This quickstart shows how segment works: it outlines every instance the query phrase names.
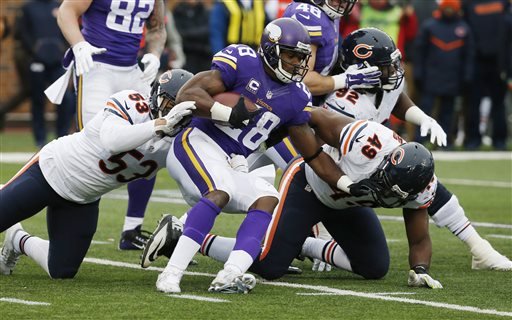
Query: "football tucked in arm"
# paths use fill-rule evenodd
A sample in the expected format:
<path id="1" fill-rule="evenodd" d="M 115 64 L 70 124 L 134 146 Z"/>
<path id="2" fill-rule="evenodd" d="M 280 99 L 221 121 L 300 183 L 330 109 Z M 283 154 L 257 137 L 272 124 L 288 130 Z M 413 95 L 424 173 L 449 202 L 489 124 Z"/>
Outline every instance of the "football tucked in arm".
<path id="1" fill-rule="evenodd" d="M 240 94 L 233 92 L 225 92 L 212 96 L 214 100 L 228 107 L 233 108 L 238 102 L 241 96 Z M 244 103 L 246 108 L 249 112 L 253 112 L 258 110 L 258 109 L 257 105 L 248 98 L 244 96 Z M 227 122 L 220 121 L 218 120 L 214 120 L 216 123 L 229 126 L 230 124 Z"/>

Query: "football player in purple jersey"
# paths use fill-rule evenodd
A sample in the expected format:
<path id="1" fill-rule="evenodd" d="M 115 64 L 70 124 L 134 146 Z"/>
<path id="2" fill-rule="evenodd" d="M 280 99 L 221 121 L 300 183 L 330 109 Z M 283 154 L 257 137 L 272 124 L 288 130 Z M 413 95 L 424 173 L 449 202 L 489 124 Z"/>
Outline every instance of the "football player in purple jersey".
<path id="1" fill-rule="evenodd" d="M 246 45 L 230 45 L 216 54 L 213 59 L 212 69 L 198 74 L 179 92 L 178 101 L 193 99 L 198 107 L 194 114 L 200 116 L 193 119 L 191 125 L 176 137 L 167 160 L 169 173 L 177 181 L 185 199 L 193 207 L 189 210 L 183 232 L 165 269 L 159 276 L 156 284 L 157 290 L 169 293 L 181 292 L 180 283 L 184 271 L 213 225 L 217 215 L 222 211 L 247 214 L 238 231 L 235 245 L 224 267 L 213 281 L 208 291 L 217 292 L 248 292 L 254 285 L 254 277 L 245 273 L 260 251 L 260 245 L 278 202 L 278 193 L 274 186 L 259 176 L 257 172 L 249 173 L 233 169 L 230 159 L 237 156 L 247 156 L 259 148 L 272 131 L 282 128 L 286 129 L 292 141 L 315 172 L 334 188 L 347 188 L 342 172 L 322 149 L 309 125 L 310 118 L 311 94 L 302 81 L 308 70 L 307 64 L 310 54 L 310 39 L 307 31 L 296 19 L 282 18 L 269 23 L 265 28 L 258 53 Z M 243 96 L 233 108 L 216 101 L 211 97 L 223 92 L 234 92 Z M 255 102 L 260 110 L 249 113 L 244 104 L 244 98 Z"/>
<path id="2" fill-rule="evenodd" d="M 164 0 L 136 0 L 130 1 L 108 0 L 64 0 L 59 9 L 58 22 L 62 32 L 72 48 L 69 53 L 74 56 L 75 77 L 74 81 L 77 98 L 77 124 L 80 131 L 100 109 L 109 96 L 116 92 L 127 89 L 135 90 L 145 95 L 149 94 L 150 86 L 157 74 L 160 64 L 160 56 L 163 50 L 166 38 L 166 32 L 164 26 Z M 119 246 L 121 250 L 140 249 L 148 238 L 140 231 L 146 207 L 153 189 L 155 179 L 134 181 L 128 185 L 129 202 Z M 143 56 L 141 62 L 144 66 L 143 72 L 136 62 L 144 27 L 146 28 L 145 38 L 148 53 Z M 81 19 L 82 29 L 80 29 L 79 19 Z"/>

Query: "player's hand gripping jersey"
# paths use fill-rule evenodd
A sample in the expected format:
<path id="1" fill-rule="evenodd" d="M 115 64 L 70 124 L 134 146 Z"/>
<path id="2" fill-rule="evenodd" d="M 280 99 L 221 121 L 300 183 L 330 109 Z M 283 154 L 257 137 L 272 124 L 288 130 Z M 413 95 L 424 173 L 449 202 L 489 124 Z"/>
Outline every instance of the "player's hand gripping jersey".
<path id="1" fill-rule="evenodd" d="M 359 120 L 345 127 L 340 134 L 340 149 L 324 145 L 324 151 L 330 155 L 341 169 L 352 181 L 356 182 L 370 177 L 375 171 L 386 155 L 398 146 L 405 142 L 401 137 L 391 130 L 375 122 Z M 310 167 L 306 165 L 306 175 L 308 183 L 319 200 L 325 205 L 334 209 L 342 209 L 354 206 L 380 207 L 371 194 L 366 196 L 356 197 L 338 190 L 334 190 L 316 175 Z M 435 174 L 430 184 L 413 200 L 403 204 L 390 198 L 384 202 L 392 204 L 396 203 L 396 207 L 414 208 L 428 207 L 434 197 L 437 185 L 437 179 Z"/>
<path id="2" fill-rule="evenodd" d="M 85 127 L 82 131 L 53 141 L 44 147 L 40 153 L 40 167 L 46 179 L 53 189 L 63 198 L 79 203 L 89 203 L 98 199 L 104 194 L 126 183 L 139 178 L 152 178 L 160 168 L 165 166 L 166 158 L 172 139 L 168 137 L 161 138 L 155 135 L 153 121 L 148 103 L 142 95 L 135 91 L 125 90 L 115 94 L 107 101 L 104 111 L 97 114 Z"/>
<path id="3" fill-rule="evenodd" d="M 227 154 L 237 154 L 247 156 L 257 149 L 268 137 L 270 132 L 282 126 L 290 126 L 308 123 L 311 114 L 307 111 L 311 104 L 311 94 L 305 85 L 301 82 L 294 82 L 287 84 L 275 81 L 266 73 L 261 58 L 253 49 L 245 45 L 230 45 L 215 55 L 212 64 L 212 69 L 220 71 L 223 82 L 228 92 L 234 92 L 242 95 L 255 103 L 262 111 L 246 127 L 239 129 L 217 124 L 210 119 L 194 118 L 193 125 L 207 134 L 222 147 Z"/>

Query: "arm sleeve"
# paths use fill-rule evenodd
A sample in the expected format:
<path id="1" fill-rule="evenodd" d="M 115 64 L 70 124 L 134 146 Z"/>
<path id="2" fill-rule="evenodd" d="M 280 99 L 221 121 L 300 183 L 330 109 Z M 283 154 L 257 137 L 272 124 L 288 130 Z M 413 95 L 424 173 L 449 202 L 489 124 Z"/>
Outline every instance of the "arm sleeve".
<path id="1" fill-rule="evenodd" d="M 100 130 L 100 140 L 105 149 L 107 149 L 110 153 L 115 154 L 131 150 L 136 148 L 148 141 L 155 136 L 154 129 L 154 120 L 138 124 L 131 125 L 129 122 L 115 115 L 105 112 L 105 118 Z"/>

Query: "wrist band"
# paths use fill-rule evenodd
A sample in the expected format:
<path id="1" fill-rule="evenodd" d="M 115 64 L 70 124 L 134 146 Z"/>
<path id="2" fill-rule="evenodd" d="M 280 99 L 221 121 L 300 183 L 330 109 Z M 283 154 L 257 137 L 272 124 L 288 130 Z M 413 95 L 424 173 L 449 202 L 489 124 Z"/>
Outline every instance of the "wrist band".
<path id="1" fill-rule="evenodd" d="M 322 151 L 323 153 L 323 148 L 321 147 L 311 156 L 303 158 L 305 163 L 308 163 L 313 160 L 319 156 Z"/>
<path id="2" fill-rule="evenodd" d="M 210 110 L 211 114 L 211 119 L 221 121 L 228 122 L 232 111 L 232 108 L 231 108 L 220 103 L 219 102 L 215 102 L 211 108 Z"/>
<path id="3" fill-rule="evenodd" d="M 337 182 L 337 188 L 347 193 L 350 193 L 350 189 L 348 187 L 354 182 L 346 175 L 344 175 L 340 177 L 340 178 Z"/>
<path id="4" fill-rule="evenodd" d="M 412 268 L 416 274 L 428 274 L 428 267 L 429 266 L 420 264 L 413 267 Z"/>

